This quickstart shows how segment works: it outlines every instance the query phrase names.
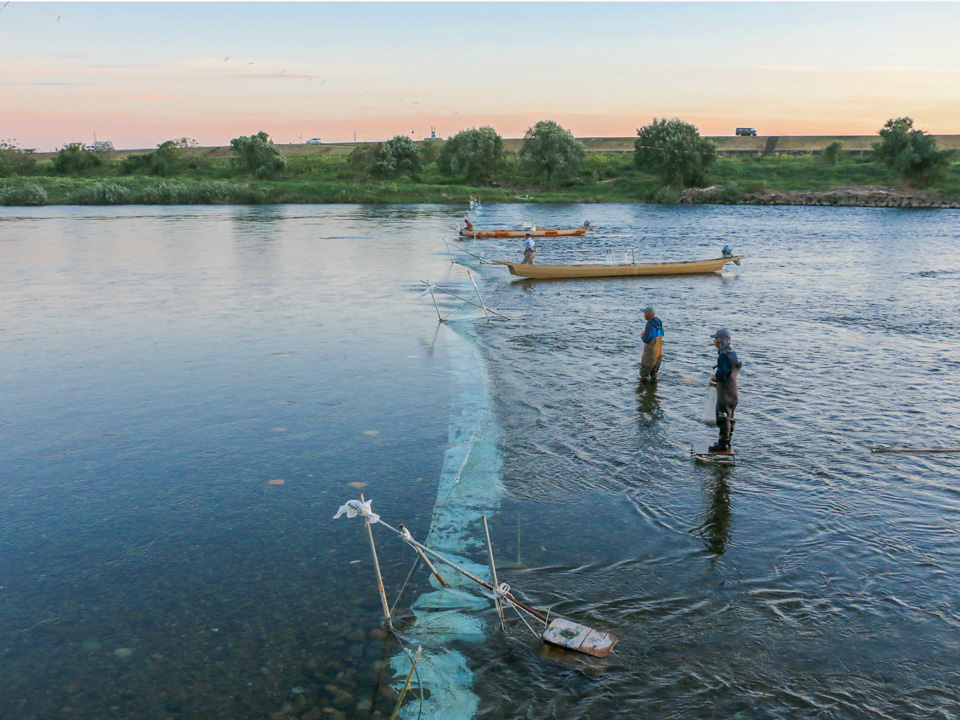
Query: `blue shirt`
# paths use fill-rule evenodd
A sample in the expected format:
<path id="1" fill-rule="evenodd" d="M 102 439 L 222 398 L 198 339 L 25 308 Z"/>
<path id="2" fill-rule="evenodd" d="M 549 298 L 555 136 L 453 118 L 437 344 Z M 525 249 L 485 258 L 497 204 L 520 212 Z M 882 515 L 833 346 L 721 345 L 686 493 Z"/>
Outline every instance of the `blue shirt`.
<path id="1" fill-rule="evenodd" d="M 736 354 L 731 348 L 727 347 L 719 352 L 715 376 L 718 383 L 726 381 L 731 375 L 734 369 L 739 369 L 741 365 Z"/>
<path id="2" fill-rule="evenodd" d="M 535 243 L 533 237 L 528 237 L 524 245 L 524 250 L 530 250 L 535 248 Z"/>
<path id="3" fill-rule="evenodd" d="M 661 319 L 654 317 L 647 321 L 644 331 L 641 335 L 641 339 L 644 343 L 648 343 L 657 337 L 663 337 L 664 334 Z"/>

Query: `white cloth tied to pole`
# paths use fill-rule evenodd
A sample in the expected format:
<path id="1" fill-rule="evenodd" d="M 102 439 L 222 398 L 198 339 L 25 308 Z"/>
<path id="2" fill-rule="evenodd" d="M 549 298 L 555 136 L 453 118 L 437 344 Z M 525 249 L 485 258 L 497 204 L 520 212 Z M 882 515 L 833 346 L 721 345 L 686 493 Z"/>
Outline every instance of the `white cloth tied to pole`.
<path id="1" fill-rule="evenodd" d="M 371 506 L 372 500 L 361 501 L 354 499 L 339 507 L 338 511 L 332 519 L 337 519 L 345 514 L 348 519 L 361 515 L 367 523 L 372 524 L 378 523 L 381 517 L 373 512 Z"/>

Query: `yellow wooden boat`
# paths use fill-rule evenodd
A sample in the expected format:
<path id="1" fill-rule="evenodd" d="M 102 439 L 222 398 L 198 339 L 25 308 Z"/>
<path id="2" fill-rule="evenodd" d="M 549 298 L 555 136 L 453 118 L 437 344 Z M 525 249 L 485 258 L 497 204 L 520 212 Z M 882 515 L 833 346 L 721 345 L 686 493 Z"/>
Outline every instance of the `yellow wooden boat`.
<path id="1" fill-rule="evenodd" d="M 496 260 L 491 261 L 507 266 L 511 274 L 519 277 L 542 279 L 661 276 L 698 274 L 721 271 L 726 263 L 739 261 L 744 255 L 704 260 L 654 263 L 637 263 L 612 265 L 594 264 L 573 264 L 565 265 L 533 264 Z"/>
<path id="2" fill-rule="evenodd" d="M 533 237 L 581 236 L 585 234 L 591 227 L 585 226 L 577 228 L 545 229 L 515 230 L 487 230 L 489 231 L 460 229 L 459 233 L 461 238 L 476 239 L 523 238 L 528 234 Z"/>

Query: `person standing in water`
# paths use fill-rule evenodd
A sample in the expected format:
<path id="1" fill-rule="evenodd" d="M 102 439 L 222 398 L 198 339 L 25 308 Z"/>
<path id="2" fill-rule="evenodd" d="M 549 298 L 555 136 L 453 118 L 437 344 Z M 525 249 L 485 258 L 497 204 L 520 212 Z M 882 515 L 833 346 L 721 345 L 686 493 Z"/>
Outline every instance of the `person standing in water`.
<path id="1" fill-rule="evenodd" d="M 719 329 L 711 336 L 718 351 L 718 359 L 711 382 L 717 386 L 716 422 L 719 432 L 718 443 L 709 447 L 709 452 L 728 452 L 731 447 L 731 439 L 736 422 L 734 414 L 738 401 L 737 376 L 742 365 L 731 345 L 731 335 L 727 329 Z"/>
<path id="2" fill-rule="evenodd" d="M 662 341 L 664 334 L 662 322 L 656 315 L 655 308 L 648 306 L 642 310 L 646 325 L 641 335 L 641 339 L 644 345 L 640 365 L 640 382 L 656 382 L 663 355 L 662 346 Z"/>
<path id="3" fill-rule="evenodd" d="M 524 246 L 524 254 L 522 264 L 534 264 L 534 260 L 536 253 L 536 245 L 530 233 L 526 233 L 526 238 Z"/>

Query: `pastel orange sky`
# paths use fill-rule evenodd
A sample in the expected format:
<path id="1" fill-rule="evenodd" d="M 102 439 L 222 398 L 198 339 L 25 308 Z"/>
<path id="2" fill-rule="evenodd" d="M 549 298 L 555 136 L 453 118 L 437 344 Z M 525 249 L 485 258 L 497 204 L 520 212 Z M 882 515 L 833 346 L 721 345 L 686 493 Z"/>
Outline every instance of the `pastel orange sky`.
<path id="1" fill-rule="evenodd" d="M 579 136 L 629 136 L 656 117 L 679 117 L 698 126 L 704 135 L 730 135 L 740 124 L 755 127 L 762 134 L 874 134 L 888 118 L 910 115 L 919 127 L 936 134 L 960 134 L 960 53 L 954 30 L 960 26 L 960 4 L 912 3 L 6 3 L 0 2 L 0 138 L 48 151 L 73 141 L 111 140 L 117 148 L 150 148 L 170 138 L 192 137 L 204 145 L 226 145 L 231 138 L 265 129 L 279 144 L 320 137 L 326 142 L 385 139 L 397 134 L 425 137 L 433 125 L 443 138 L 465 128 L 489 124 L 505 137 L 520 137 L 535 121 L 553 119 Z"/>

